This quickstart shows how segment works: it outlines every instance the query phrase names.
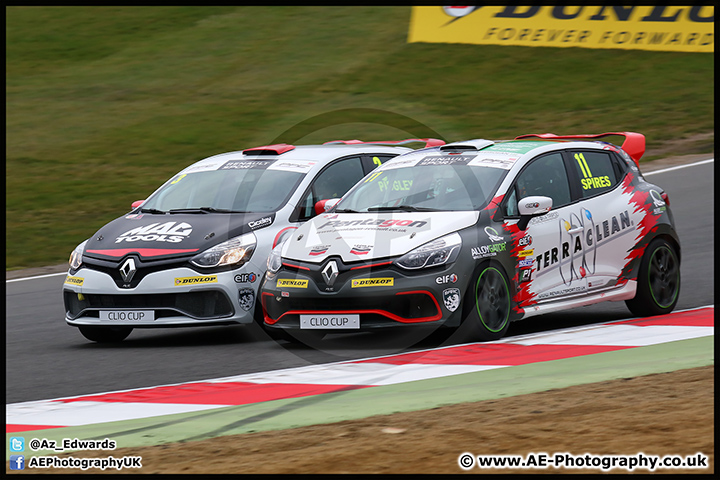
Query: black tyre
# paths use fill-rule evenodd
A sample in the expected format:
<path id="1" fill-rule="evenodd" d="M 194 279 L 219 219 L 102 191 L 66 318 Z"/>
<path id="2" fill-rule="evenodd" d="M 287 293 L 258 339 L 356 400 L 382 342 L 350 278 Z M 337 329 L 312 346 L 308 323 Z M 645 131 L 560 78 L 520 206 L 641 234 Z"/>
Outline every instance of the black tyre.
<path id="1" fill-rule="evenodd" d="M 676 253 L 671 245 L 663 239 L 655 239 L 648 246 L 642 258 L 638 275 L 636 296 L 631 300 L 625 301 L 629 309 L 636 316 L 648 316 L 665 314 L 671 312 L 677 304 L 680 288 L 680 263 Z"/>
<path id="2" fill-rule="evenodd" d="M 468 311 L 462 327 L 468 340 L 495 340 L 503 337 L 507 331 L 510 323 L 511 302 L 509 282 L 506 275 L 500 268 L 493 266 L 486 266 L 478 275 L 474 283 L 471 287 L 472 301 L 468 306 Z"/>
<path id="3" fill-rule="evenodd" d="M 83 336 L 89 340 L 101 343 L 113 343 L 123 341 L 132 332 L 133 328 L 131 327 L 96 326 L 79 326 L 78 328 Z"/>

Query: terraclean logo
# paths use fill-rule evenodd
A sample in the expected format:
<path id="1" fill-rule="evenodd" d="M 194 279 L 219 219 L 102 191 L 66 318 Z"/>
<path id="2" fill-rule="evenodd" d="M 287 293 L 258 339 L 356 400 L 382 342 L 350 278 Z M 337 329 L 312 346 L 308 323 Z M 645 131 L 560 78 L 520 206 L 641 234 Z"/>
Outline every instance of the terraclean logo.
<path id="1" fill-rule="evenodd" d="M 538 274 L 541 275 L 556 268 L 563 282 L 566 286 L 571 284 L 574 279 L 580 279 L 589 274 L 595 274 L 597 251 L 598 245 L 612 241 L 619 236 L 634 231 L 633 222 L 627 210 L 602 221 L 597 222 L 589 210 L 581 208 L 579 214 L 572 213 L 568 219 L 560 219 L 559 223 L 560 237 L 560 245 L 540 253 L 535 259 Z"/>
<path id="2" fill-rule="evenodd" d="M 191 277 L 175 278 L 173 283 L 177 286 L 193 285 L 202 284 L 213 283 L 217 283 L 218 280 L 216 275 L 209 276 L 201 276 Z"/>
<path id="3" fill-rule="evenodd" d="M 376 286 L 394 286 L 394 278 L 375 278 L 373 279 L 356 279 L 352 280 L 351 284 L 351 288 L 369 287 Z"/>

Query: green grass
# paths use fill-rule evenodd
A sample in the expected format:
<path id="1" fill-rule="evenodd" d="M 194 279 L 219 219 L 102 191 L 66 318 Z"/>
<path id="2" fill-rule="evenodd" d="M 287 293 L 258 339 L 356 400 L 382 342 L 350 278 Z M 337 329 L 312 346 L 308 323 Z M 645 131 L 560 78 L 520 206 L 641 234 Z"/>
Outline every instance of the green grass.
<path id="1" fill-rule="evenodd" d="M 632 51 L 407 43 L 411 7 L 41 7 L 6 7 L 6 268 L 13 269 L 64 263 L 72 248 L 108 221 L 128 211 L 131 202 L 144 198 L 180 168 L 212 154 L 275 142 L 315 143 L 340 138 L 382 139 L 435 134 L 448 141 L 476 138 L 508 139 L 524 133 L 594 133 L 629 130 L 646 134 L 649 159 L 653 150 L 663 149 L 668 154 L 712 152 L 711 142 L 676 148 L 668 141 L 714 130 L 714 55 Z"/>

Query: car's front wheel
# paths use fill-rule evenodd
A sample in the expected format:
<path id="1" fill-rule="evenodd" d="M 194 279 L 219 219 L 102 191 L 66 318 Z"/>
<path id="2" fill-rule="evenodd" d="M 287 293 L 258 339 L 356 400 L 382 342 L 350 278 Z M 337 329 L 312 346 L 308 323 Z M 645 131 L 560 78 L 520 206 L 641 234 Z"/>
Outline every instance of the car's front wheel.
<path id="1" fill-rule="evenodd" d="M 472 298 L 463 326 L 469 339 L 486 340 L 495 340 L 504 336 L 508 329 L 510 323 L 511 301 L 509 282 L 506 275 L 500 268 L 490 265 L 481 270 L 471 287 Z"/>
<path id="2" fill-rule="evenodd" d="M 123 341 L 132 332 L 133 328 L 131 327 L 92 326 L 79 326 L 78 328 L 83 336 L 89 340 L 101 343 L 113 343 Z"/>
<path id="3" fill-rule="evenodd" d="M 649 316 L 669 313 L 674 309 L 679 297 L 680 283 L 680 263 L 672 246 L 665 239 L 655 239 L 648 246 L 642 258 L 638 276 L 636 297 L 625 302 L 629 309 L 635 316 Z"/>

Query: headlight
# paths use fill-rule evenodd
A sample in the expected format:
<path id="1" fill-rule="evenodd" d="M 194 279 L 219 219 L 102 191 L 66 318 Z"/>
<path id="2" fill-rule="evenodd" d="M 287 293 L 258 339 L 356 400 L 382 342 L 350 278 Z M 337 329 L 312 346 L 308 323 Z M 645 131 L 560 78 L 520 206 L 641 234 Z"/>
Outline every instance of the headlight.
<path id="1" fill-rule="evenodd" d="M 409 252 L 396 261 L 396 264 L 405 269 L 416 269 L 436 266 L 453 262 L 457 257 L 462 245 L 461 236 L 455 232 L 427 243 Z"/>
<path id="2" fill-rule="evenodd" d="M 283 240 L 275 246 L 271 252 L 267 260 L 267 271 L 272 274 L 276 273 L 282 266 L 282 258 L 281 253 L 284 242 Z"/>
<path id="3" fill-rule="evenodd" d="M 226 266 L 235 265 L 240 266 L 249 261 L 256 247 L 256 238 L 253 232 L 234 238 L 215 246 L 192 258 L 191 263 L 197 266 L 206 268 L 211 267 Z"/>
<path id="4" fill-rule="evenodd" d="M 78 245 L 73 251 L 70 256 L 69 261 L 69 265 L 71 269 L 76 270 L 81 266 L 82 262 L 82 258 L 85 247 L 87 240 Z"/>

